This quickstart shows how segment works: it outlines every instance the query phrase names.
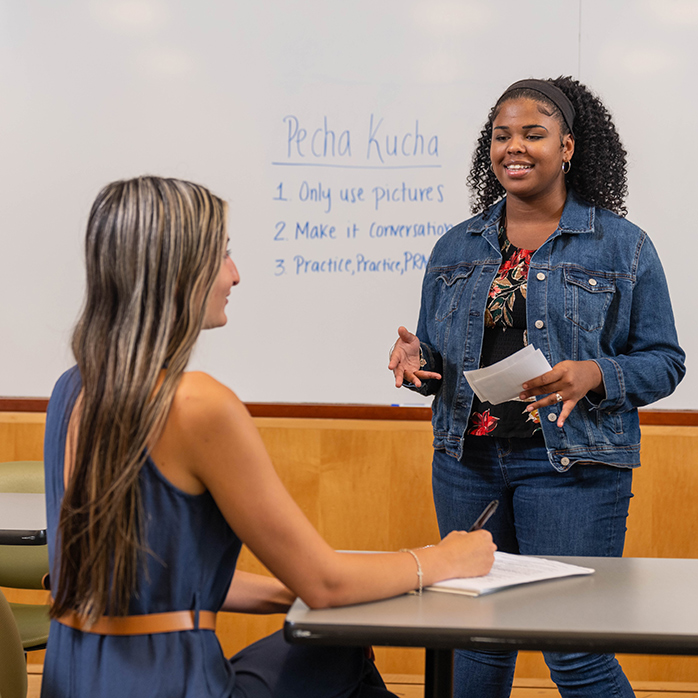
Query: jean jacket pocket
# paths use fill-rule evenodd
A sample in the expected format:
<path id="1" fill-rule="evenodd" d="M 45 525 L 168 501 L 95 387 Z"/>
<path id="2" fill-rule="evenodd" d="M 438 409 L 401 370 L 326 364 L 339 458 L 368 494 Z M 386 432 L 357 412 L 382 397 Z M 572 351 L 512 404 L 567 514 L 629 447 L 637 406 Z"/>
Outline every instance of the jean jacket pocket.
<path id="1" fill-rule="evenodd" d="M 563 271 L 564 275 L 565 295 L 565 317 L 586 331 L 593 331 L 599 329 L 603 326 L 610 303 L 616 290 L 615 280 L 602 273 L 577 268 L 567 267 Z"/>
<path id="2" fill-rule="evenodd" d="M 468 280 L 473 271 L 473 266 L 459 266 L 454 269 L 437 272 L 436 287 L 438 301 L 436 308 L 436 320 L 440 322 L 448 318 L 452 313 L 458 309 L 459 303 Z"/>

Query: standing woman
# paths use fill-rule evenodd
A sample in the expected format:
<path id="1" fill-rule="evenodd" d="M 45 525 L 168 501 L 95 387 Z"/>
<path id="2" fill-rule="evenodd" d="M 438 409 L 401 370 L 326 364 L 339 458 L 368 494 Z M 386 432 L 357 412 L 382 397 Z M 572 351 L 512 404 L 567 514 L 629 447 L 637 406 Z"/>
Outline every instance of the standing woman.
<path id="1" fill-rule="evenodd" d="M 200 330 L 225 325 L 227 297 L 240 278 L 226 250 L 226 205 L 201 186 L 179 180 L 144 177 L 108 185 L 99 194 L 90 213 L 86 240 L 87 288 L 85 305 L 72 340 L 77 364 L 58 380 L 48 408 L 45 443 L 47 513 L 54 602 L 42 686 L 43 698 L 176 698 L 278 698 L 381 697 L 390 696 L 373 664 L 360 648 L 312 648 L 287 646 L 278 632 L 226 660 L 214 633 L 217 610 L 268 613 L 285 611 L 297 594 L 313 608 L 349 604 L 400 594 L 444 578 L 486 574 L 492 565 L 494 546 L 488 533 L 454 533 L 430 549 L 371 555 L 340 554 L 330 548 L 304 516 L 280 482 L 248 411 L 233 393 L 205 373 L 184 372 Z M 234 571 L 243 541 L 278 579 Z"/>
<path id="2" fill-rule="evenodd" d="M 441 534 L 468 526 L 491 499 L 500 499 L 500 507 L 488 526 L 499 549 L 511 553 L 553 555 L 622 556 L 633 468 L 639 465 L 640 434 L 637 408 L 670 394 L 684 375 L 684 354 L 678 344 L 667 286 L 658 256 L 646 233 L 625 219 L 626 155 L 608 112 L 596 96 L 574 79 L 562 77 L 554 80 L 525 80 L 512 84 L 494 105 L 479 138 L 468 182 L 472 189 L 474 217 L 454 227 L 436 243 L 426 271 L 416 337 L 401 326 L 389 365 L 397 383 L 433 395 L 433 490 Z M 529 344 L 543 351 L 553 369 L 525 384 L 519 399 L 495 406 L 477 401 L 462 372 L 493 364 Z M 630 686 L 614 656 L 549 652 L 544 656 L 562 696 L 632 696 Z M 516 653 L 461 651 L 456 656 L 455 682 L 459 698 L 510 695 Z"/>

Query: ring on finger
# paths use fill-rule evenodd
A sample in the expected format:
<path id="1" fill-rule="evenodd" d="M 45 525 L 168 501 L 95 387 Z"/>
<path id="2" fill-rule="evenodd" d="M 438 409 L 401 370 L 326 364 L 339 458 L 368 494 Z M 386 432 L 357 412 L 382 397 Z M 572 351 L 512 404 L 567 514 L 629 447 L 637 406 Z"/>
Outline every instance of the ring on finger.
<path id="1" fill-rule="evenodd" d="M 556 400 L 557 404 L 558 403 L 564 400 L 563 399 L 559 392 L 555 394 Z"/>

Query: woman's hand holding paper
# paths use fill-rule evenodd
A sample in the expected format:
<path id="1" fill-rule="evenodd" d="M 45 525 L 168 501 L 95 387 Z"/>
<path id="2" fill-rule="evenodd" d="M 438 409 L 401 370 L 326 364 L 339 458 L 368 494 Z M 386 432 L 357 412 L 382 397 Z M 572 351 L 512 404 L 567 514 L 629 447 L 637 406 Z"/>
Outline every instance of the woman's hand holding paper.
<path id="1" fill-rule="evenodd" d="M 562 408 L 556 424 L 561 428 L 577 402 L 590 392 L 604 394 L 602 372 L 595 361 L 571 361 L 567 360 L 557 364 L 548 372 L 523 384 L 523 391 L 519 396 L 523 401 L 543 394 L 543 397 L 528 405 L 526 409 L 530 411 L 562 402 Z"/>

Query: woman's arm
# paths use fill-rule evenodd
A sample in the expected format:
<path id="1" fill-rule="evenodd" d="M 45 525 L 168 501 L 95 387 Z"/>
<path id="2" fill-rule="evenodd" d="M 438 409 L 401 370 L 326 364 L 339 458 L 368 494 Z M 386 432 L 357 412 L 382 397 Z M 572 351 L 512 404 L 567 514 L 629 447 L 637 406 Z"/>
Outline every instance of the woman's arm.
<path id="1" fill-rule="evenodd" d="M 277 579 L 267 576 L 236 570 L 221 610 L 233 612 L 261 614 L 284 613 L 288 610 L 296 597 L 290 590 Z"/>
<path id="2" fill-rule="evenodd" d="M 443 359 L 434 346 L 430 333 L 435 315 L 435 307 L 438 300 L 438 293 L 433 274 L 429 274 L 428 269 L 422 284 L 420 310 L 416 334 L 412 334 L 404 327 L 398 327 L 398 339 L 392 349 L 388 369 L 394 372 L 396 388 L 404 386 L 423 395 L 431 395 L 440 391 L 443 372 Z M 430 267 L 434 255 L 435 249 L 429 259 Z"/>
<path id="3" fill-rule="evenodd" d="M 560 428 L 578 400 L 586 399 L 591 409 L 626 412 L 655 401 L 673 392 L 685 373 L 684 354 L 678 342 L 667 284 L 659 258 L 649 238 L 644 235 L 638 248 L 638 261 L 627 325 L 607 323 L 602 340 L 602 346 L 619 347 L 617 353 L 584 361 L 563 361 L 555 365 L 552 370 L 524 384 L 520 399 L 542 395 L 546 395 L 528 406 L 528 410 L 556 404 L 558 394 L 563 398 L 563 404 L 557 423 Z M 617 338 L 612 337 L 616 331 L 627 333 Z"/>
<path id="4" fill-rule="evenodd" d="M 645 235 L 639 252 L 636 276 L 629 319 L 629 332 L 626 347 L 615 356 L 602 357 L 595 360 L 603 376 L 604 392 L 599 399 L 590 398 L 591 408 L 613 412 L 626 412 L 656 401 L 672 393 L 685 374 L 685 354 L 679 345 L 668 287 L 660 259 L 650 239 Z"/>
<path id="5" fill-rule="evenodd" d="M 312 608 L 350 604 L 398 595 L 417 587 L 417 569 L 415 561 L 410 553 L 350 554 L 335 552 L 320 536 L 287 492 L 277 475 L 251 418 L 245 407 L 232 392 L 206 374 L 190 373 L 184 375 L 169 415 L 164 437 L 168 440 L 167 452 L 182 462 L 192 477 L 211 493 L 224 516 L 236 533 L 271 572 Z M 423 570 L 423 584 L 427 585 L 446 578 L 484 575 L 491 569 L 495 547 L 486 531 L 471 533 L 454 532 L 434 547 L 417 551 Z"/>

